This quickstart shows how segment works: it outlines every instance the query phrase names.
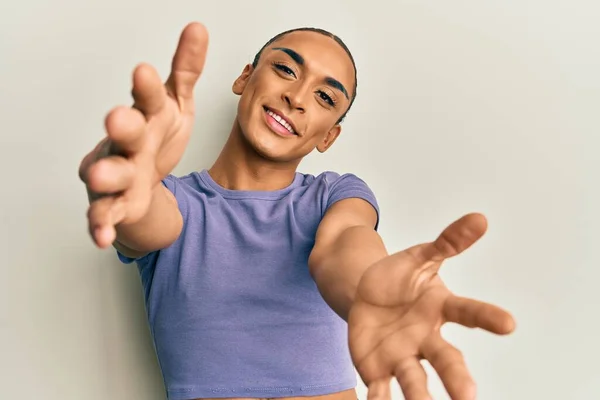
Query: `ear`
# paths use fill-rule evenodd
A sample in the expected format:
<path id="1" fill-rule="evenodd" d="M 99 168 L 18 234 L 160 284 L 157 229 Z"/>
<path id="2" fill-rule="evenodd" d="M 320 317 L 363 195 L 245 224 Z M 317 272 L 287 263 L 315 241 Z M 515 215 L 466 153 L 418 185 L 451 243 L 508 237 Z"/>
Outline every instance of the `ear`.
<path id="1" fill-rule="evenodd" d="M 341 132 L 341 126 L 340 124 L 336 124 L 330 129 L 323 140 L 318 144 L 316 148 L 320 153 L 324 153 L 335 141 Z"/>
<path id="2" fill-rule="evenodd" d="M 233 93 L 237 95 L 241 95 L 254 69 L 252 64 L 247 64 L 243 70 L 241 74 L 234 82 L 232 88 Z"/>

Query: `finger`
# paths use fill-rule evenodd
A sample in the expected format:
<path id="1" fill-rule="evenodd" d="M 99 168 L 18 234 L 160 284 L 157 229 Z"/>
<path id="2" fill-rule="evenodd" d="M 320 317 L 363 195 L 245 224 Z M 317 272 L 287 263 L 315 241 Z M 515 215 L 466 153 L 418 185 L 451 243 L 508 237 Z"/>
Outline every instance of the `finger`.
<path id="1" fill-rule="evenodd" d="M 180 106 L 184 112 L 193 113 L 193 89 L 203 70 L 206 58 L 209 38 L 208 32 L 205 26 L 196 22 L 186 26 L 179 39 L 178 46 L 172 61 L 172 67 L 171 72 L 166 84 L 168 90 L 175 95 L 178 100 Z"/>
<path id="2" fill-rule="evenodd" d="M 450 397 L 454 400 L 475 400 L 476 388 L 475 383 L 468 370 L 462 354 L 459 350 L 445 341 L 440 335 L 434 335 L 426 341 L 421 350 L 423 357 L 428 360 L 439 376 Z"/>
<path id="3" fill-rule="evenodd" d="M 146 121 L 144 115 L 137 109 L 123 106 L 113 109 L 107 116 L 105 120 L 105 125 L 107 134 L 116 153 L 129 155 L 135 153 L 141 150 L 146 140 L 145 132 L 146 126 Z"/>
<path id="4" fill-rule="evenodd" d="M 396 379 L 397 379 L 406 400 L 431 400 L 427 385 L 427 375 L 422 365 L 418 359 L 412 357 L 402 360 L 397 366 L 395 372 Z"/>
<path id="5" fill-rule="evenodd" d="M 391 396 L 390 383 L 388 378 L 384 379 L 379 379 L 372 382 L 368 385 L 367 400 L 391 400 Z"/>
<path id="6" fill-rule="evenodd" d="M 134 101 L 134 108 L 140 110 L 147 119 L 159 112 L 165 105 L 167 98 L 167 92 L 163 83 L 157 71 L 151 66 L 147 64 L 140 64 L 135 69 L 133 75 L 133 83 L 132 94 Z"/>
<path id="7" fill-rule="evenodd" d="M 422 262 L 432 261 L 439 262 L 459 254 L 466 250 L 484 235 L 487 229 L 487 219 L 481 214 L 474 213 L 465 215 L 448 226 L 438 237 L 434 242 L 418 246 L 411 249 L 412 254 Z"/>
<path id="8" fill-rule="evenodd" d="M 105 150 L 111 147 L 109 138 L 105 138 L 97 144 L 94 149 L 85 156 L 82 160 L 80 164 L 78 173 L 81 180 L 85 183 L 87 183 L 88 171 L 91 165 L 101 158 L 107 156 L 109 152 Z"/>
<path id="9" fill-rule="evenodd" d="M 455 296 L 450 296 L 445 302 L 442 310 L 444 318 L 449 322 L 457 323 L 470 328 L 480 328 L 496 334 L 508 334 L 515 330 L 515 322 L 512 316 L 506 311 L 495 305 L 468 298 Z"/>
<path id="10" fill-rule="evenodd" d="M 94 152 L 95 154 L 95 150 L 93 150 L 93 151 L 87 154 L 82 160 L 79 167 L 78 174 L 79 177 L 82 182 L 87 183 L 88 177 L 88 172 L 89 168 L 93 163 L 95 159 Z"/>
<path id="11" fill-rule="evenodd" d="M 134 179 L 135 171 L 135 166 L 131 161 L 119 156 L 111 156 L 97 161 L 89 167 L 86 180 L 88 187 L 91 191 L 96 193 L 111 194 L 122 192 L 130 187 Z"/>
<path id="12" fill-rule="evenodd" d="M 89 232 L 95 242 L 99 247 L 104 248 L 110 246 L 116 238 L 116 234 L 115 225 L 119 223 L 124 217 L 124 206 L 122 197 L 118 196 L 109 196 L 92 202 L 88 210 L 88 226 Z"/>

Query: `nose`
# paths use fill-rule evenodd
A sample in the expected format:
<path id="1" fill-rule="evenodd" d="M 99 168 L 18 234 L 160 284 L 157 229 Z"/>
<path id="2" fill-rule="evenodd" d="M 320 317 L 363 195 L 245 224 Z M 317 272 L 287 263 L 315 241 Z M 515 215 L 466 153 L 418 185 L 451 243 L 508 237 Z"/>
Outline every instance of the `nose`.
<path id="1" fill-rule="evenodd" d="M 305 104 L 304 106 L 305 98 L 305 88 L 298 86 L 294 86 L 296 87 L 291 87 L 287 90 L 282 93 L 282 99 L 287 103 L 290 108 L 300 111 L 302 114 L 305 110 Z"/>

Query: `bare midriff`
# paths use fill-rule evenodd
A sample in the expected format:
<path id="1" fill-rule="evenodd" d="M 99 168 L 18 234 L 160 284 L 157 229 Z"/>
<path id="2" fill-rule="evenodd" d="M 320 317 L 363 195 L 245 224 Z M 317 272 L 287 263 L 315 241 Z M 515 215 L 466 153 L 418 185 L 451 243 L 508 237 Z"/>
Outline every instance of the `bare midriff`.
<path id="1" fill-rule="evenodd" d="M 195 399 L 198 400 L 357 400 L 357 397 L 355 389 L 351 389 L 344 391 L 330 394 L 326 395 L 316 396 L 292 397 L 274 398 L 213 398 L 207 398 Z"/>

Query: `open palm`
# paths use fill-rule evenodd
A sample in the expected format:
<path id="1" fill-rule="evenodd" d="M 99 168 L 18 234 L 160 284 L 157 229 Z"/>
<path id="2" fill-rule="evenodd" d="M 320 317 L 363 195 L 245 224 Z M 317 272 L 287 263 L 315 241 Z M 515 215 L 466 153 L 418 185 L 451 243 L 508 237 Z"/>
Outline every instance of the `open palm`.
<path id="1" fill-rule="evenodd" d="M 113 244 L 116 238 L 116 225 L 136 223 L 146 215 L 153 198 L 153 191 L 181 160 L 190 137 L 194 120 L 194 87 L 203 70 L 208 46 L 208 32 L 201 23 L 189 23 L 182 32 L 171 65 L 171 72 L 167 80 L 163 83 L 156 69 L 148 64 L 142 63 L 134 69 L 132 95 L 135 103 L 130 107 L 118 106 L 106 116 L 106 137 L 81 161 L 78 175 L 86 185 L 90 201 L 88 213 L 88 222 L 90 233 L 98 246 L 104 248 Z"/>
<path id="2" fill-rule="evenodd" d="M 450 396 L 454 400 L 475 400 L 475 386 L 460 351 L 442 338 L 440 328 L 445 322 L 454 322 L 470 328 L 478 327 L 497 334 L 508 334 L 514 330 L 514 321 L 510 314 L 494 305 L 454 295 L 444 284 L 437 273 L 443 261 L 464 251 L 479 239 L 487 229 L 486 219 L 481 214 L 469 214 L 450 225 L 434 242 L 421 244 L 391 255 L 370 267 L 363 276 L 358 287 L 356 298 L 349 315 L 349 342 L 352 358 L 358 371 L 369 390 L 369 399 L 390 399 L 390 378 L 396 378 L 407 400 L 431 400 L 427 387 L 427 375 L 420 361 L 426 359 L 438 374 Z"/>

